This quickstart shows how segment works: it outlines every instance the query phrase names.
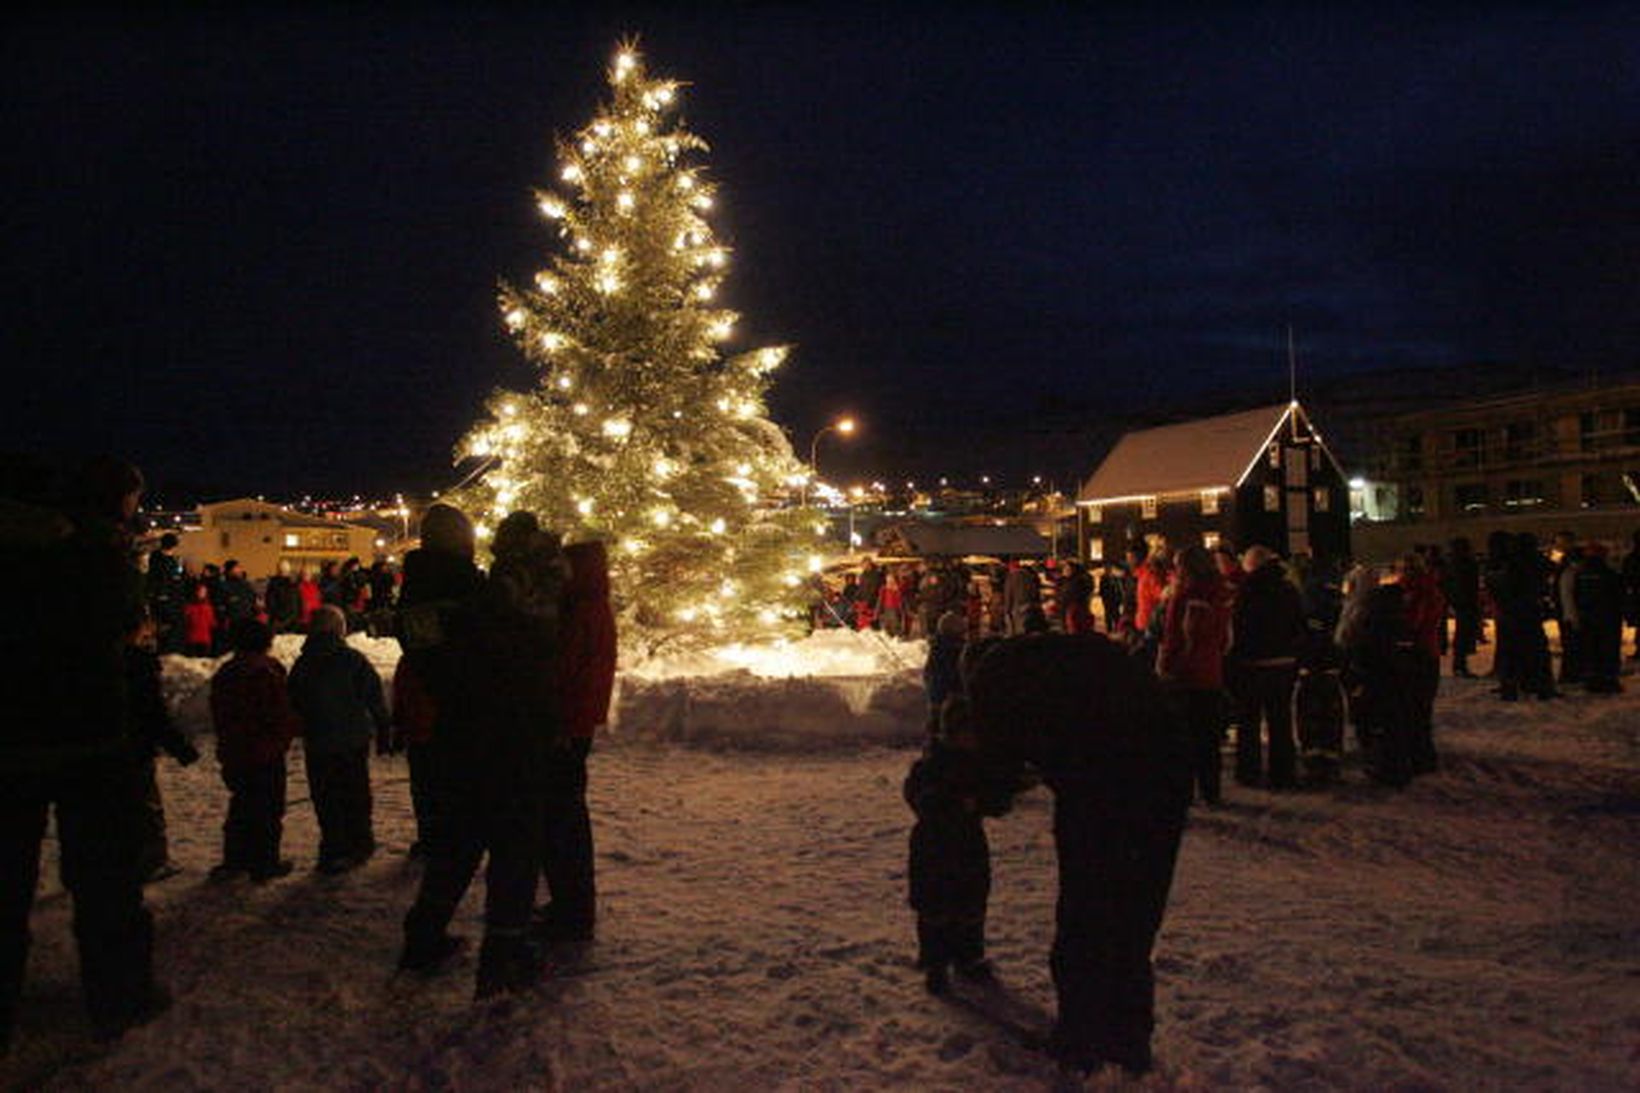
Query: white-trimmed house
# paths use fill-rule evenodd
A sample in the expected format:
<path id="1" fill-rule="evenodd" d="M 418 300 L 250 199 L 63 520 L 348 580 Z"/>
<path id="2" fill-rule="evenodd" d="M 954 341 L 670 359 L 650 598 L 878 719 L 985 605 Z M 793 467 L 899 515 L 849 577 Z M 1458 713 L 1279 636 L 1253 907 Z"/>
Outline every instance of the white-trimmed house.
<path id="1" fill-rule="evenodd" d="M 1165 537 L 1174 548 L 1192 543 L 1232 545 L 1238 551 L 1258 542 L 1285 556 L 1305 552 L 1319 558 L 1342 559 L 1349 555 L 1349 491 L 1346 476 L 1300 404 L 1296 401 L 1246 411 L 1126 433 L 1077 492 L 1079 553 L 1086 561 L 1117 560 L 1129 541 Z"/>

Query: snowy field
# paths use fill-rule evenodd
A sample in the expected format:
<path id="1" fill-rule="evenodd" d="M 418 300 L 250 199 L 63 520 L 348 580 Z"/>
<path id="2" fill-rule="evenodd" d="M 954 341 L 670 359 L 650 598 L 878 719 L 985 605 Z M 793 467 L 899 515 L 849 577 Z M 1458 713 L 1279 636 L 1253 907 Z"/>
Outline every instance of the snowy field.
<path id="1" fill-rule="evenodd" d="M 898 790 L 913 751 L 871 743 L 894 733 L 905 672 L 890 664 L 837 667 L 835 718 L 864 721 L 864 732 L 797 714 L 729 717 L 722 709 L 795 683 L 739 666 L 679 668 L 722 692 L 710 700 L 687 697 L 672 729 L 635 720 L 659 705 L 628 702 L 621 728 L 593 754 L 592 795 L 602 894 L 601 939 L 585 953 L 558 953 L 559 974 L 535 994 L 472 1005 L 473 951 L 446 977 L 427 982 L 392 974 L 401 922 L 418 874 L 403 854 L 412 836 L 403 759 L 374 759 L 379 856 L 358 873 L 330 879 L 310 872 L 317 838 L 299 760 L 294 759 L 285 848 L 302 869 L 273 885 L 207 886 L 225 801 L 213 760 L 161 771 L 180 875 L 148 889 L 159 923 L 159 964 L 178 1001 L 170 1013 L 108 1050 L 90 1044 L 80 1012 L 66 902 L 51 871 L 39 904 L 19 1041 L 0 1067 L 0 1086 L 80 1090 L 306 1089 L 1019 1090 L 1055 1088 L 1057 1071 L 998 1020 L 1045 1027 L 1053 1007 L 1046 967 L 1055 893 L 1048 799 L 1039 790 L 991 827 L 995 877 L 989 936 L 1006 994 L 964 1005 L 926 997 L 916 972 L 903 875 L 909 817 Z M 1640 679 L 1623 696 L 1500 704 L 1483 681 L 1443 679 L 1437 722 L 1443 769 L 1400 794 L 1368 786 L 1355 768 L 1335 791 L 1279 795 L 1230 787 L 1226 807 L 1192 814 L 1158 951 L 1158 1072 L 1140 1081 L 1103 1073 L 1086 1082 L 1092 1089 L 1637 1089 L 1640 1072 Z M 169 668 L 183 721 L 197 724 L 206 661 Z M 462 908 L 457 929 L 477 939 L 481 881 Z M 785 727 L 757 748 L 744 735 L 769 716 Z M 663 668 L 639 688 L 678 684 Z"/>

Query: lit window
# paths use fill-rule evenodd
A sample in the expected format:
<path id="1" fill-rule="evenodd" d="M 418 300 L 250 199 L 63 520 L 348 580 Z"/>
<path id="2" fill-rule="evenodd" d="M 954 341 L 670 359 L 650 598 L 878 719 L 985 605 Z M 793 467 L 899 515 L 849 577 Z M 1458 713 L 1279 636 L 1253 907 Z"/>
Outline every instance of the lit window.
<path id="1" fill-rule="evenodd" d="M 1087 507 L 1087 517 L 1088 523 L 1093 524 L 1101 523 L 1102 519 L 1102 507 L 1095 505 Z"/>
<path id="2" fill-rule="evenodd" d="M 1281 510 L 1281 488 L 1274 484 L 1266 484 L 1263 489 L 1263 507 L 1266 512 L 1277 512 Z"/>
<path id="3" fill-rule="evenodd" d="M 1324 487 L 1316 487 L 1312 492 L 1314 512 L 1324 513 L 1330 511 L 1330 491 Z"/>
<path id="4" fill-rule="evenodd" d="M 1215 550 L 1219 545 L 1221 541 L 1221 535 L 1217 532 L 1210 531 L 1203 534 L 1203 546 L 1208 550 Z"/>
<path id="5" fill-rule="evenodd" d="M 283 544 L 285 548 L 290 549 L 299 548 L 300 544 L 300 537 L 297 533 L 291 532 L 286 532 L 283 536 Z"/>
<path id="6" fill-rule="evenodd" d="M 1156 518 L 1157 512 L 1157 499 L 1153 496 L 1141 498 L 1140 505 L 1140 513 L 1142 519 L 1152 519 Z"/>
<path id="7" fill-rule="evenodd" d="M 1091 560 L 1099 561 L 1104 559 L 1103 542 L 1102 538 L 1093 538 L 1089 540 L 1089 556 Z"/>
<path id="8" fill-rule="evenodd" d="M 1220 509 L 1219 494 L 1217 490 L 1204 490 L 1201 494 L 1201 512 L 1205 515 L 1214 515 L 1219 513 Z"/>
<path id="9" fill-rule="evenodd" d="M 1281 465 L 1281 451 L 1279 443 L 1271 443 L 1268 449 L 1268 465 L 1272 468 L 1279 468 Z"/>

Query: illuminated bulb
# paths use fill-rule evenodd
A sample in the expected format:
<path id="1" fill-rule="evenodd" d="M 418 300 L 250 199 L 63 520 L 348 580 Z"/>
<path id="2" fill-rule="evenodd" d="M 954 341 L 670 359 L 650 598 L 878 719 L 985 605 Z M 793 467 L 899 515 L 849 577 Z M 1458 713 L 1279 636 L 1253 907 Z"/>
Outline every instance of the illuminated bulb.
<path id="1" fill-rule="evenodd" d="M 748 399 L 740 403 L 736 409 L 737 416 L 743 419 L 748 419 L 754 416 L 756 412 L 756 405 Z"/>
<path id="2" fill-rule="evenodd" d="M 545 272 L 537 273 L 535 282 L 539 290 L 545 294 L 551 295 L 559 292 L 560 282 L 552 275 Z"/>
<path id="3" fill-rule="evenodd" d="M 697 298 L 704 301 L 712 299 L 715 294 L 713 287 L 709 284 L 703 283 L 696 286 L 695 290 L 695 294 Z M 522 323 L 522 315 L 519 322 Z"/>
<path id="4" fill-rule="evenodd" d="M 656 509 L 651 514 L 651 518 L 655 525 L 660 528 L 665 528 L 671 525 L 672 519 L 670 512 L 664 509 Z"/>
<path id="5" fill-rule="evenodd" d="M 596 151 L 598 145 L 591 139 L 589 138 L 582 141 L 581 148 L 584 153 L 590 155 Z"/>
<path id="6" fill-rule="evenodd" d="M 630 212 L 634 206 L 635 202 L 633 194 L 624 190 L 618 195 L 616 204 L 619 210 L 623 212 Z"/>
<path id="7" fill-rule="evenodd" d="M 592 499 L 584 498 L 577 501 L 576 506 L 577 512 L 582 516 L 588 516 L 593 512 L 594 503 Z"/>
<path id="8" fill-rule="evenodd" d="M 704 194 L 700 194 L 693 199 L 692 203 L 697 209 L 708 210 L 712 208 L 714 203 L 712 198 L 708 195 Z"/>
<path id="9" fill-rule="evenodd" d="M 750 464 L 742 463 L 735 466 L 736 474 L 741 477 L 745 477 L 749 475 L 751 471 Z"/>
<path id="10" fill-rule="evenodd" d="M 564 181 L 573 183 L 579 181 L 583 176 L 581 169 L 577 164 L 572 163 L 565 166 L 562 170 L 561 177 Z"/>
<path id="11" fill-rule="evenodd" d="M 558 377 L 557 382 L 557 386 L 562 390 L 569 390 L 573 385 L 573 380 L 569 375 L 563 374 Z"/>
<path id="12" fill-rule="evenodd" d="M 600 256 L 600 261 L 606 265 L 613 265 L 618 261 L 621 255 L 619 249 L 615 247 L 609 247 L 604 250 Z"/>
<path id="13" fill-rule="evenodd" d="M 733 324 L 731 319 L 721 319 L 711 324 L 709 328 L 709 334 L 715 340 L 724 340 L 731 336 Z"/>
<path id="14" fill-rule="evenodd" d="M 635 555 L 639 554 L 645 549 L 646 545 L 644 541 L 636 539 L 627 539 L 622 544 L 623 548 L 628 554 Z"/>
<path id="15" fill-rule="evenodd" d="M 526 319 L 526 314 L 523 308 L 513 308 L 506 313 L 505 320 L 506 324 L 511 330 L 516 331 L 520 329 L 524 326 Z"/>
<path id="16" fill-rule="evenodd" d="M 542 348 L 548 352 L 555 352 L 563 347 L 566 343 L 565 337 L 557 331 L 547 331 L 541 335 L 539 341 Z"/>
<path id="17" fill-rule="evenodd" d="M 621 283 L 618 277 L 612 273 L 607 272 L 599 275 L 595 282 L 595 287 L 601 294 L 610 295 L 619 290 Z"/>
<path id="18" fill-rule="evenodd" d="M 522 440 L 526 434 L 525 427 L 521 424 L 516 423 L 506 426 L 503 431 L 504 439 L 515 442 Z"/>
<path id="19" fill-rule="evenodd" d="M 502 415 L 510 417 L 516 414 L 516 408 L 515 404 L 509 402 L 502 406 Z"/>
<path id="20" fill-rule="evenodd" d="M 758 616 L 759 621 L 766 625 L 771 625 L 778 621 L 778 616 L 772 609 L 764 608 L 759 611 Z"/>
<path id="21" fill-rule="evenodd" d="M 764 371 L 771 370 L 779 366 L 783 359 L 784 354 L 780 349 L 772 348 L 765 348 L 759 352 L 756 359 L 758 367 Z"/>
<path id="22" fill-rule="evenodd" d="M 811 573 L 818 573 L 822 571 L 824 563 L 823 559 L 820 555 L 816 554 L 810 556 L 808 560 L 808 568 Z"/>
<path id="23" fill-rule="evenodd" d="M 647 136 L 651 130 L 651 126 L 647 120 L 641 119 L 633 126 L 638 134 Z"/>
<path id="24" fill-rule="evenodd" d="M 664 86 L 656 92 L 656 98 L 663 104 L 670 103 L 674 97 L 674 89 L 670 86 Z"/>
<path id="25" fill-rule="evenodd" d="M 727 413 L 729 410 L 731 404 L 727 398 L 717 400 L 716 406 L 719 411 Z"/>
<path id="26" fill-rule="evenodd" d="M 786 573 L 782 579 L 784 584 L 788 587 L 798 587 L 801 583 L 801 579 L 797 574 L 791 573 Z"/>
<path id="27" fill-rule="evenodd" d="M 543 198 L 539 203 L 539 207 L 542 213 L 551 219 L 561 219 L 566 213 L 566 207 L 562 202 L 554 198 Z"/>
<path id="28" fill-rule="evenodd" d="M 595 134 L 600 137 L 606 137 L 610 135 L 612 128 L 608 122 L 601 120 L 594 124 L 593 129 Z"/>
<path id="29" fill-rule="evenodd" d="M 590 239 L 583 237 L 576 240 L 576 246 L 577 250 L 583 253 L 591 252 L 592 244 Z"/>
<path id="30" fill-rule="evenodd" d="M 636 60 L 634 54 L 629 51 L 622 51 L 617 56 L 615 61 L 617 74 L 622 77 L 635 66 Z"/>
<path id="31" fill-rule="evenodd" d="M 687 191 L 693 188 L 695 181 L 692 175 L 684 174 L 678 177 L 677 184 L 680 189 Z"/>
<path id="32" fill-rule="evenodd" d="M 663 479 L 669 477 L 674 471 L 674 465 L 667 458 L 657 458 L 654 463 L 653 468 L 654 474 L 658 477 Z"/>
<path id="33" fill-rule="evenodd" d="M 638 156 L 633 154 L 625 157 L 622 164 L 629 173 L 637 173 L 642 167 L 642 159 Z"/>
<path id="34" fill-rule="evenodd" d="M 676 615 L 679 620 L 688 623 L 695 621 L 699 612 L 693 607 L 687 607 L 676 610 Z"/>
<path id="35" fill-rule="evenodd" d="M 707 261 L 715 268 L 722 268 L 726 262 L 726 254 L 721 248 L 715 248 L 707 253 Z"/>
<path id="36" fill-rule="evenodd" d="M 623 419 L 614 418 L 603 421 L 602 430 L 605 435 L 613 439 L 624 439 L 632 432 L 632 426 L 630 422 Z"/>
<path id="37" fill-rule="evenodd" d="M 735 595 L 737 588 L 736 583 L 731 579 L 725 579 L 720 585 L 718 591 L 719 595 L 724 598 L 731 598 Z"/>
<path id="38" fill-rule="evenodd" d="M 721 518 L 715 518 L 709 526 L 710 530 L 713 534 L 723 534 L 726 529 L 726 522 Z"/>
<path id="39" fill-rule="evenodd" d="M 576 403 L 572 408 L 573 413 L 578 416 L 586 416 L 589 412 L 589 407 L 584 403 Z"/>
<path id="40" fill-rule="evenodd" d="M 469 451 L 472 456 L 479 457 L 488 457 L 492 452 L 492 446 L 490 442 L 487 438 L 480 437 L 473 440 L 469 447 Z"/>

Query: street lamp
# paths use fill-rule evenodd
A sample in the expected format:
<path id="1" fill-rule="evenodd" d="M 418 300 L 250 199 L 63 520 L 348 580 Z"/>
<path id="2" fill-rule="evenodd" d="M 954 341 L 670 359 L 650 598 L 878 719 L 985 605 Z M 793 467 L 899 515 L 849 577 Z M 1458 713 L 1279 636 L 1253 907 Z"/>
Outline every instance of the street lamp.
<path id="1" fill-rule="evenodd" d="M 810 473 L 804 483 L 801 495 L 801 503 L 806 508 L 809 479 L 818 479 L 817 455 L 820 439 L 826 434 L 834 431 L 846 436 L 852 434 L 856 428 L 856 423 L 852 417 L 844 417 L 819 429 L 814 435 L 811 443 L 809 467 Z"/>

